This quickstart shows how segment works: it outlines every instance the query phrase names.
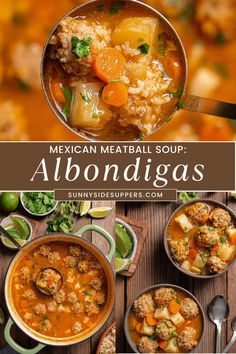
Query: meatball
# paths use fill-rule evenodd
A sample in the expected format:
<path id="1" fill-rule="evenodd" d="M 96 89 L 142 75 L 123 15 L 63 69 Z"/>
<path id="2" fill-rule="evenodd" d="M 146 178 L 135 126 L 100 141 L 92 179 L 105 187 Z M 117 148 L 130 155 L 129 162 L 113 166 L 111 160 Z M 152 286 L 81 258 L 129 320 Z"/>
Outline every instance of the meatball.
<path id="1" fill-rule="evenodd" d="M 27 320 L 25 321 L 30 320 L 33 318 L 33 314 L 31 313 L 26 312 L 24 315 L 24 320 Z"/>
<path id="2" fill-rule="evenodd" d="M 31 300 L 36 299 L 36 295 L 34 291 L 31 289 L 27 289 L 27 291 L 26 289 L 22 295 L 22 297 L 28 300 Z"/>
<path id="3" fill-rule="evenodd" d="M 186 298 L 182 300 L 180 306 L 181 306 L 180 311 L 180 312 L 184 318 L 188 320 L 192 319 L 196 316 L 197 316 L 199 312 L 198 305 L 190 298 Z"/>
<path id="4" fill-rule="evenodd" d="M 106 296 L 104 292 L 102 291 L 97 291 L 94 297 L 95 304 L 96 302 L 99 305 L 103 305 L 106 301 Z"/>
<path id="5" fill-rule="evenodd" d="M 24 283 L 28 283 L 30 281 L 31 275 L 31 270 L 27 267 L 25 266 L 21 268 L 20 271 L 20 275 L 19 273 L 20 280 Z"/>
<path id="6" fill-rule="evenodd" d="M 186 326 L 182 331 L 181 331 L 177 338 L 178 345 L 180 350 L 184 352 L 188 352 L 194 348 L 197 344 L 196 335 L 196 331 L 194 328 Z"/>
<path id="7" fill-rule="evenodd" d="M 50 331 L 52 327 L 52 326 L 49 320 L 47 319 L 46 319 L 40 323 L 40 329 L 45 332 Z"/>
<path id="8" fill-rule="evenodd" d="M 46 256 L 48 256 L 51 251 L 51 247 L 47 245 L 43 245 L 41 246 L 40 246 L 38 251 L 41 255 Z"/>
<path id="9" fill-rule="evenodd" d="M 200 25 L 201 31 L 209 38 L 215 40 L 225 39 L 228 40 L 234 39 L 236 32 L 235 17 L 236 19 L 236 5 L 234 0 L 198 0 L 196 3 L 196 19 Z"/>
<path id="10" fill-rule="evenodd" d="M 79 272 L 84 273 L 86 273 L 91 270 L 91 265 L 89 260 L 82 260 L 78 262 L 78 268 Z"/>
<path id="11" fill-rule="evenodd" d="M 72 327 L 72 330 L 75 335 L 80 333 L 82 330 L 82 326 L 80 322 L 78 321 L 74 323 Z"/>
<path id="12" fill-rule="evenodd" d="M 161 320 L 157 322 L 156 329 L 157 336 L 162 340 L 168 340 L 176 334 L 176 328 L 174 324 L 169 320 Z"/>
<path id="13" fill-rule="evenodd" d="M 143 336 L 138 340 L 137 345 L 138 351 L 141 353 L 156 353 L 158 348 L 158 342 L 147 337 L 148 336 Z"/>
<path id="14" fill-rule="evenodd" d="M 60 289 L 57 293 L 53 295 L 54 300 L 59 304 L 60 304 L 65 301 L 65 296 L 66 298 L 64 290 Z"/>
<path id="15" fill-rule="evenodd" d="M 23 111 L 23 107 L 17 103 L 9 100 L 7 101 L 0 102 L 0 140 L 5 141 L 28 140 L 28 136 L 24 133 L 27 131 L 26 123 L 26 119 Z"/>
<path id="16" fill-rule="evenodd" d="M 169 243 L 171 253 L 174 260 L 178 261 L 182 261 L 186 260 L 189 254 L 189 243 L 188 238 L 183 238 L 185 239 L 175 240 L 171 240 Z"/>
<path id="17" fill-rule="evenodd" d="M 50 263 L 58 262 L 60 260 L 60 256 L 58 252 L 54 251 L 50 252 L 48 255 L 48 259 Z"/>
<path id="18" fill-rule="evenodd" d="M 78 246 L 69 246 L 69 251 L 70 255 L 74 256 L 75 257 L 79 257 L 81 254 L 81 248 Z"/>
<path id="19" fill-rule="evenodd" d="M 173 289 L 169 288 L 160 288 L 154 292 L 154 300 L 158 307 L 163 307 L 169 304 L 172 300 L 176 298 L 176 293 Z"/>
<path id="20" fill-rule="evenodd" d="M 193 223 L 199 224 L 203 224 L 204 223 L 208 220 L 209 216 L 209 209 L 207 205 L 207 204 L 201 202 L 197 202 L 186 208 L 186 213 L 189 217 Z"/>
<path id="21" fill-rule="evenodd" d="M 208 258 L 206 262 L 206 266 L 208 269 L 210 273 L 215 274 L 213 273 L 218 273 L 222 271 L 226 268 L 227 264 L 226 262 L 221 260 L 219 257 L 215 256 L 212 256 Z"/>
<path id="22" fill-rule="evenodd" d="M 35 313 L 39 315 L 40 314 L 46 314 L 47 310 L 46 311 L 46 306 L 44 304 L 40 304 L 40 303 L 38 304 L 34 307 Z"/>
<path id="23" fill-rule="evenodd" d="M 77 266 L 78 258 L 77 258 L 73 256 L 68 256 L 63 259 L 65 263 L 67 268 L 73 268 Z"/>
<path id="24" fill-rule="evenodd" d="M 47 306 L 47 310 L 50 312 L 55 312 L 57 309 L 57 305 L 56 301 L 52 301 L 48 303 Z"/>
<path id="25" fill-rule="evenodd" d="M 152 297 L 151 294 L 144 294 L 139 297 L 139 298 L 135 300 L 133 305 L 133 309 L 137 317 L 141 319 L 145 317 L 146 315 L 150 313 L 154 313 L 155 307 L 155 305 Z"/>
<path id="26" fill-rule="evenodd" d="M 85 307 L 84 303 L 80 302 L 76 302 L 73 306 L 72 308 L 73 312 L 77 315 L 82 315 L 80 314 L 84 313 L 85 309 Z"/>
<path id="27" fill-rule="evenodd" d="M 213 227 L 217 228 L 218 229 L 223 230 L 229 227 L 231 222 L 231 217 L 229 213 L 225 210 L 221 208 L 216 208 L 212 210 L 210 214 L 210 221 Z"/>
<path id="28" fill-rule="evenodd" d="M 93 278 L 90 283 L 90 284 L 95 290 L 99 290 L 101 289 L 103 284 L 101 279 L 96 277 L 97 278 Z"/>
<path id="29" fill-rule="evenodd" d="M 99 313 L 99 309 L 98 305 L 97 305 L 94 303 L 86 302 L 85 307 L 85 311 L 88 317 L 91 317 L 98 314 Z"/>
<path id="30" fill-rule="evenodd" d="M 217 231 L 215 228 L 205 225 L 204 225 L 200 227 L 196 235 L 196 239 L 198 246 L 202 247 L 211 248 L 217 245 L 218 245 L 219 241 L 220 241 L 220 237 Z"/>
<path id="31" fill-rule="evenodd" d="M 78 300 L 77 296 L 75 292 L 71 292 L 67 294 L 67 301 L 70 303 L 74 303 Z"/>

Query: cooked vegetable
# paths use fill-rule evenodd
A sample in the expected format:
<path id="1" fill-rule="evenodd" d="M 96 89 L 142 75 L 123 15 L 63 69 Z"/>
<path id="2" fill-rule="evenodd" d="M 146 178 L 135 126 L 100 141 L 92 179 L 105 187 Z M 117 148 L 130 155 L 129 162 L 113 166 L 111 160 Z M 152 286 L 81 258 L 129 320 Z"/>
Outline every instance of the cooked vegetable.
<path id="1" fill-rule="evenodd" d="M 138 47 L 138 48 L 142 54 L 148 54 L 150 46 L 149 44 L 145 43 L 139 46 Z"/>
<path id="2" fill-rule="evenodd" d="M 159 342 L 159 346 L 162 350 L 166 348 L 167 345 L 167 341 L 166 340 L 162 340 Z"/>
<path id="3" fill-rule="evenodd" d="M 102 94 L 102 98 L 104 102 L 110 105 L 117 107 L 119 107 L 127 103 L 128 99 L 128 92 L 127 88 L 124 84 L 118 83 L 110 83 L 104 87 Z"/>
<path id="4" fill-rule="evenodd" d="M 108 83 L 109 81 L 120 79 L 124 72 L 124 68 L 126 63 L 126 61 L 124 57 L 121 53 L 121 52 L 112 47 L 108 47 L 101 50 L 100 50 L 93 63 L 93 68 L 96 75 L 99 78 L 103 81 Z"/>
<path id="5" fill-rule="evenodd" d="M 71 39 L 71 51 L 74 56 L 78 59 L 78 58 L 87 57 L 90 53 L 90 45 L 92 42 L 92 38 L 90 37 L 86 39 L 80 39 L 75 36 L 74 35 Z"/>
<path id="6" fill-rule="evenodd" d="M 157 324 L 157 320 L 156 319 L 152 314 L 148 314 L 146 317 L 147 324 L 150 326 L 155 326 Z"/>
<path id="7" fill-rule="evenodd" d="M 142 323 L 137 323 L 137 324 L 135 328 L 136 332 L 140 333 L 142 325 Z"/>
<path id="8" fill-rule="evenodd" d="M 65 101 L 65 96 L 61 87 L 61 84 L 57 82 L 55 82 L 51 85 L 53 97 L 55 98 L 58 103 L 62 106 L 64 105 L 66 100 Z"/>
<path id="9" fill-rule="evenodd" d="M 54 207 L 56 202 L 55 199 L 55 193 L 53 192 L 24 192 L 22 197 L 23 203 L 27 210 L 34 214 L 44 214 L 50 212 Z"/>
<path id="10" fill-rule="evenodd" d="M 169 304 L 168 308 L 170 312 L 170 313 L 174 314 L 178 313 L 180 309 L 180 305 L 174 300 L 172 300 Z"/>

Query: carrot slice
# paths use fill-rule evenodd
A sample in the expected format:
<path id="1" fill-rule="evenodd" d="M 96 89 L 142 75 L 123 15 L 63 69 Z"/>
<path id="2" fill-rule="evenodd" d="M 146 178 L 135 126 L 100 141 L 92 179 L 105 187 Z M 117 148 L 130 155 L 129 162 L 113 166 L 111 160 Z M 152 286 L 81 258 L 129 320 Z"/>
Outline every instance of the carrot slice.
<path id="1" fill-rule="evenodd" d="M 161 349 L 165 349 L 167 345 L 167 341 L 165 340 L 163 340 L 159 342 L 159 346 Z"/>
<path id="2" fill-rule="evenodd" d="M 168 308 L 171 313 L 174 314 L 178 313 L 180 309 L 180 305 L 174 300 L 172 300 L 169 304 Z"/>
<path id="3" fill-rule="evenodd" d="M 142 325 L 142 323 L 137 323 L 136 327 L 135 328 L 136 332 L 139 333 L 140 333 Z"/>
<path id="4" fill-rule="evenodd" d="M 197 255 L 198 252 L 193 248 L 192 247 L 189 251 L 189 257 L 192 259 L 194 259 Z"/>
<path id="5" fill-rule="evenodd" d="M 231 238 L 231 240 L 232 244 L 236 246 L 236 236 L 235 236 Z"/>
<path id="6" fill-rule="evenodd" d="M 148 314 L 146 317 L 146 320 L 149 326 L 155 326 L 157 323 L 157 321 L 152 314 Z"/>
<path id="7" fill-rule="evenodd" d="M 214 246 L 212 249 L 211 247 L 210 254 L 212 256 L 216 254 L 218 250 L 218 246 Z"/>
<path id="8" fill-rule="evenodd" d="M 52 89 L 52 93 L 54 98 L 59 105 L 61 105 L 65 104 L 65 98 L 64 94 L 60 85 L 60 83 L 56 82 L 54 82 L 51 87 Z"/>
<path id="9" fill-rule="evenodd" d="M 104 87 L 102 94 L 102 98 L 104 102 L 110 105 L 117 107 L 119 107 L 127 103 L 128 99 L 128 92 L 127 88 L 124 84 L 118 83 L 110 83 Z"/>
<path id="10" fill-rule="evenodd" d="M 124 57 L 121 53 L 121 52 L 112 47 L 108 47 L 100 50 L 98 54 L 95 58 L 93 62 L 93 68 L 96 75 L 99 78 L 103 81 L 107 82 L 107 83 L 113 80 L 119 79 L 122 76 L 126 62 L 125 58 Z"/>

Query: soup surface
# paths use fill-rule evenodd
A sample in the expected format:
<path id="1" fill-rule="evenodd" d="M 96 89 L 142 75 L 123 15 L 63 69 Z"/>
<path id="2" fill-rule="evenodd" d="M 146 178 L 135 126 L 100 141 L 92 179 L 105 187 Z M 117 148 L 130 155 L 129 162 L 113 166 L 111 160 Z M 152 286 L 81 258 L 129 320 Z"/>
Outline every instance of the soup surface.
<path id="1" fill-rule="evenodd" d="M 155 15 L 149 10 L 138 4 L 111 1 L 97 5 L 89 5 L 83 9 L 79 10 L 79 16 L 74 15 L 63 19 L 56 31 L 52 36 L 47 50 L 46 79 L 55 106 L 61 113 L 62 118 L 73 128 L 80 131 L 89 137 L 101 140 L 127 140 L 138 139 L 151 134 L 154 129 L 163 125 L 171 116 L 182 93 L 185 78 L 184 59 L 179 43 L 176 42 L 164 20 Z"/>
<path id="2" fill-rule="evenodd" d="M 164 352 L 168 353 L 183 352 L 188 352 L 193 349 L 197 345 L 202 333 L 202 317 L 197 303 L 184 292 L 170 288 L 163 287 L 156 290 L 145 293 L 135 300 L 129 317 L 129 329 L 131 338 L 137 346 L 140 353 L 149 353 Z"/>
<path id="3" fill-rule="evenodd" d="M 209 275 L 219 273 L 223 271 L 235 257 L 236 249 L 236 229 L 231 216 L 227 210 L 213 205 L 201 202 L 196 202 L 188 206 L 184 207 L 173 216 L 169 223 L 167 231 L 168 243 L 171 256 L 176 263 L 184 270 L 200 275 Z"/>
<path id="4" fill-rule="evenodd" d="M 100 264 L 88 251 L 73 243 L 59 242 L 50 242 L 34 249 L 25 255 L 20 261 L 13 276 L 12 285 L 12 293 L 14 305 L 18 314 L 25 323 L 34 330 L 42 334 L 50 337 L 61 338 L 73 336 L 93 327 L 100 320 L 103 315 L 103 310 L 107 297 L 107 287 L 105 274 Z M 51 295 L 45 295 L 38 290 L 36 283 L 39 285 L 39 274 L 43 269 L 47 269 L 43 274 L 44 278 L 40 277 L 40 288 L 47 287 Z M 55 290 L 58 285 L 58 274 L 61 274 L 63 281 L 62 285 L 56 293 Z M 53 268 L 58 271 L 53 274 Z"/>

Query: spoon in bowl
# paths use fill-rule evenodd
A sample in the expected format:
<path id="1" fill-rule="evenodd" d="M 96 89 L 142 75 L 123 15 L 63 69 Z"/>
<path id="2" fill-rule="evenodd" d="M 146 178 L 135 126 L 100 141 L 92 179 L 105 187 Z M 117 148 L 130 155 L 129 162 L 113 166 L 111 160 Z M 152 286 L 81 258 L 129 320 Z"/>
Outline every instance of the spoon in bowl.
<path id="1" fill-rule="evenodd" d="M 216 326 L 216 353 L 221 353 L 221 334 L 222 324 L 225 322 L 229 315 L 229 307 L 227 302 L 223 295 L 217 295 L 208 306 L 208 314 L 210 319 Z"/>
<path id="2" fill-rule="evenodd" d="M 42 268 L 38 274 L 35 280 L 35 284 L 38 290 L 45 295 L 51 296 L 57 293 L 60 289 L 63 283 L 63 277 L 60 271 L 57 269 L 53 267 L 48 267 L 43 269 Z"/>
<path id="3" fill-rule="evenodd" d="M 236 318 L 235 316 L 231 323 L 231 327 L 233 332 L 232 336 L 230 340 L 222 352 L 223 353 L 227 353 L 230 349 L 236 340 Z"/>

